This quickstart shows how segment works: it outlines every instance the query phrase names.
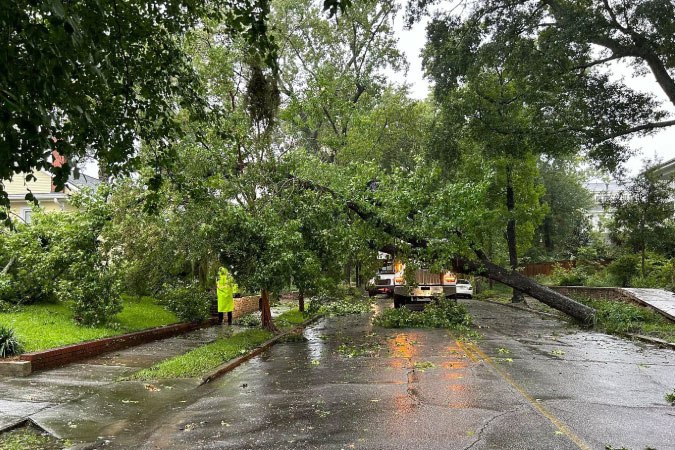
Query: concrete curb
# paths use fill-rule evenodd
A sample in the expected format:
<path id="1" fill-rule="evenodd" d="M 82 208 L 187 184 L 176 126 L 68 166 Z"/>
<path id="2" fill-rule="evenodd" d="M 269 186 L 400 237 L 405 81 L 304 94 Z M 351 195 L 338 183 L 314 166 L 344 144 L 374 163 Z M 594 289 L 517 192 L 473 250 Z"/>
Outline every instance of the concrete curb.
<path id="1" fill-rule="evenodd" d="M 82 342 L 67 345 L 60 347 L 22 354 L 9 360 L 0 360 L 0 375 L 19 376 L 27 376 L 36 371 L 55 368 L 77 362 L 95 356 L 155 341 L 169 338 L 214 325 L 217 319 L 210 318 L 200 323 L 178 323 Z"/>
<path id="2" fill-rule="evenodd" d="M 661 347 L 675 350 L 675 344 L 664 340 L 643 335 L 630 333 L 624 333 L 623 336 L 635 339 Z M 480 300 L 486 302 L 509 307 L 516 309 L 534 313 L 558 319 L 562 319 L 560 317 L 550 313 L 535 310 L 511 304 L 503 303 L 490 300 Z"/>
<path id="3" fill-rule="evenodd" d="M 656 345 L 660 347 L 667 348 L 675 350 L 675 344 L 664 340 L 643 335 L 630 333 L 626 333 L 625 336 L 633 338 L 638 340 Z"/>
<path id="4" fill-rule="evenodd" d="M 505 306 L 512 308 L 541 315 L 561 320 L 564 319 L 559 316 L 555 314 L 550 313 L 516 305 L 509 303 L 504 303 L 486 299 L 484 300 L 478 300 L 498 305 Z"/>
<path id="5" fill-rule="evenodd" d="M 301 330 L 313 323 L 324 317 L 325 315 L 321 314 L 305 321 L 295 328 L 280 334 L 267 341 L 257 348 L 245 355 L 236 359 L 223 363 L 201 379 L 200 386 L 205 384 L 231 371 L 243 363 L 256 356 L 277 343 L 279 340 L 288 335 Z"/>

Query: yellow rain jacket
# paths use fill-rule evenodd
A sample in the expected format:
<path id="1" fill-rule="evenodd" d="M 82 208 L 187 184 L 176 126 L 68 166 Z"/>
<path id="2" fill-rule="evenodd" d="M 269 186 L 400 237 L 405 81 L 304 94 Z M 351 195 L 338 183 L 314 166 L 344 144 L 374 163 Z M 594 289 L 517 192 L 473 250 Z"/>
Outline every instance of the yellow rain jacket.
<path id="1" fill-rule="evenodd" d="M 217 288 L 218 304 L 218 312 L 229 312 L 233 311 L 234 307 L 233 294 L 237 292 L 238 288 L 232 277 L 224 267 L 219 268 L 219 275 Z"/>

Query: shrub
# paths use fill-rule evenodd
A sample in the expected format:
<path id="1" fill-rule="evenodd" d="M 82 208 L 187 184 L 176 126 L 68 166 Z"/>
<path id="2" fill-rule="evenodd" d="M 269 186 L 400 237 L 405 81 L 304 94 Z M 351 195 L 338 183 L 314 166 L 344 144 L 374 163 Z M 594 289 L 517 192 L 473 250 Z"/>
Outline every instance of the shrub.
<path id="1" fill-rule="evenodd" d="M 179 280 L 169 284 L 165 284 L 163 290 L 162 301 L 181 321 L 190 322 L 202 322 L 210 313 L 211 305 L 215 298 L 215 293 L 201 289 L 197 282 L 184 282 Z"/>
<path id="2" fill-rule="evenodd" d="M 59 300 L 71 303 L 73 311 L 77 319 L 86 325 L 100 326 L 105 324 L 123 309 L 121 301 L 121 283 L 115 271 L 107 268 L 101 268 L 94 271 L 86 270 L 78 280 L 63 280 L 59 283 L 56 293 Z"/>
<path id="3" fill-rule="evenodd" d="M 423 311 L 416 312 L 406 308 L 390 309 L 379 315 L 374 320 L 374 324 L 380 326 L 387 328 L 420 328 L 424 327 L 433 328 L 466 328 L 472 324 L 472 317 L 468 314 L 464 305 L 456 305 L 454 301 L 449 299 L 440 299 L 428 305 L 427 305 Z"/>
<path id="4" fill-rule="evenodd" d="M 595 318 L 597 323 L 609 333 L 623 333 L 639 331 L 642 324 L 658 322 L 661 318 L 658 314 L 645 308 L 640 307 L 632 304 L 620 301 L 595 300 L 588 298 L 578 298 L 579 301 L 592 307 L 596 310 Z"/>
<path id="5" fill-rule="evenodd" d="M 247 327 L 256 328 L 260 328 L 262 325 L 260 316 L 254 313 L 250 313 L 252 314 L 247 314 L 237 318 L 232 322 L 236 325 Z"/>
<path id="6" fill-rule="evenodd" d="M 632 279 L 638 275 L 640 261 L 640 257 L 637 255 L 623 255 L 610 264 L 607 268 L 608 272 L 615 282 L 617 284 L 623 287 L 626 287 L 630 285 Z"/>
<path id="7" fill-rule="evenodd" d="M 551 277 L 552 284 L 560 286 L 583 286 L 586 280 L 586 274 L 582 270 L 575 268 L 567 269 L 560 265 L 555 265 L 552 272 Z"/>
<path id="8" fill-rule="evenodd" d="M 11 276 L 7 274 L 0 274 L 0 302 L 14 302 L 16 297 L 16 293 L 13 285 Z"/>
<path id="9" fill-rule="evenodd" d="M 21 346 L 17 338 L 14 333 L 14 330 L 10 328 L 6 328 L 0 324 L 0 358 L 4 358 L 16 355 L 22 352 Z"/>

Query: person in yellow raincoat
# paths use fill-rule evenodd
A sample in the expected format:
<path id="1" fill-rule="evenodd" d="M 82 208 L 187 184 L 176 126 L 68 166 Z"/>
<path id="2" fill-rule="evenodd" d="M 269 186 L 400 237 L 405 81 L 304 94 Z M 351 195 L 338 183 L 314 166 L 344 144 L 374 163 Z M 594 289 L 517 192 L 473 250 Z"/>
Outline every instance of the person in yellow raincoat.
<path id="1" fill-rule="evenodd" d="M 228 325 L 232 325 L 232 317 L 234 306 L 234 296 L 238 289 L 238 288 L 233 278 L 229 273 L 225 267 L 220 267 L 218 275 L 217 286 L 218 308 L 219 324 L 222 324 L 224 319 L 224 313 L 227 313 L 228 321 Z"/>

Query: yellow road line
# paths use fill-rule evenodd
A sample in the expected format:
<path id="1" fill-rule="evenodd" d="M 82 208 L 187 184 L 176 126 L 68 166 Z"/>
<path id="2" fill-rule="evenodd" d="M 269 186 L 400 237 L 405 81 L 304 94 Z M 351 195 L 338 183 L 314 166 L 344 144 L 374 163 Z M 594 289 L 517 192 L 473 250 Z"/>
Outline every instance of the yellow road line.
<path id="1" fill-rule="evenodd" d="M 474 352 L 484 359 L 496 372 L 510 384 L 534 407 L 555 426 L 571 440 L 582 450 L 591 450 L 591 447 L 587 444 L 561 421 L 557 418 L 532 397 L 521 387 L 503 370 L 487 355 L 479 348 L 475 344 L 467 343 L 466 346 L 456 339 L 454 335 L 450 333 L 451 337 L 455 340 L 458 346 L 475 362 L 479 361 L 473 353 Z"/>
<path id="2" fill-rule="evenodd" d="M 459 348 L 466 353 L 473 362 L 478 362 L 479 360 L 475 355 L 458 340 L 451 334 L 452 338 L 456 340 L 455 341 Z"/>

